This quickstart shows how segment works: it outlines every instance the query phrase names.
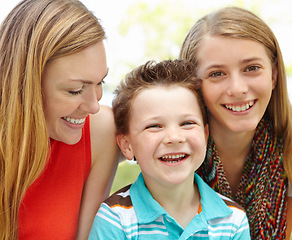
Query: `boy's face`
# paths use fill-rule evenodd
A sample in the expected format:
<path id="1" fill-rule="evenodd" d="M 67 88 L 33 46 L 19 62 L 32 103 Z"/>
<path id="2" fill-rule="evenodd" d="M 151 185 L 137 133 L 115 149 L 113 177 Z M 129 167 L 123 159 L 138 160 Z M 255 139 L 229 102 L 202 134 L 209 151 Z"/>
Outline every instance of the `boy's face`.
<path id="1" fill-rule="evenodd" d="M 194 172 L 203 162 L 206 150 L 206 145 L 208 130 L 204 125 L 201 112 L 195 95 L 189 89 L 176 86 L 171 87 L 154 87 L 143 90 L 139 93 L 133 101 L 132 106 L 131 116 L 129 124 L 129 133 L 125 136 L 118 136 L 117 139 L 122 151 L 127 159 L 131 159 L 135 156 L 141 168 L 146 183 L 148 187 L 160 185 L 175 185 L 190 181 L 193 185 Z"/>

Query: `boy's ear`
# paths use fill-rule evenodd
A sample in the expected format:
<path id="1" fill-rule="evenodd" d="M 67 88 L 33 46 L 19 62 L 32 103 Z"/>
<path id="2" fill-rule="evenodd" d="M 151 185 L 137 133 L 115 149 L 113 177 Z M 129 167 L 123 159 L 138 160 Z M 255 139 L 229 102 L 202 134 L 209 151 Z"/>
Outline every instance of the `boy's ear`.
<path id="1" fill-rule="evenodd" d="M 132 150 L 131 145 L 129 141 L 127 136 L 120 134 L 122 135 L 117 135 L 116 138 L 117 143 L 119 146 L 123 154 L 128 160 L 132 160 L 134 157 L 134 155 Z"/>

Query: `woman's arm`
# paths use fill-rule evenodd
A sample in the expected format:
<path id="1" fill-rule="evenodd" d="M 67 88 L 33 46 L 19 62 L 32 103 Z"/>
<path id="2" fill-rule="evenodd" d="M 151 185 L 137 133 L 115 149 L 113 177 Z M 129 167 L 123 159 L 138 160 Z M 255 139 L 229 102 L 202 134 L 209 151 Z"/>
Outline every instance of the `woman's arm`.
<path id="1" fill-rule="evenodd" d="M 110 107 L 102 106 L 100 110 L 97 114 L 90 116 L 91 149 L 92 153 L 92 162 L 91 169 L 83 190 L 82 203 L 81 201 L 78 229 L 76 239 L 87 239 L 95 216 L 100 205 L 103 200 L 108 197 L 117 167 L 118 163 L 118 157 L 119 153 L 115 138 L 115 126 L 112 111 Z"/>

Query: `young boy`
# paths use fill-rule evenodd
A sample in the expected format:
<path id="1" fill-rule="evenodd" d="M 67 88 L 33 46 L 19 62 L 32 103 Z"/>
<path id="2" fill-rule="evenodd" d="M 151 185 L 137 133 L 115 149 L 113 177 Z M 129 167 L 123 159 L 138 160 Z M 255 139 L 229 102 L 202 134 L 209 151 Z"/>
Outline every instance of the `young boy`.
<path id="1" fill-rule="evenodd" d="M 148 62 L 128 74 L 125 81 L 121 83 L 116 92 L 116 97 L 113 102 L 113 108 L 117 130 L 117 142 L 126 159 L 136 159 L 141 169 L 141 173 L 136 181 L 132 185 L 124 187 L 109 198 L 102 204 L 95 218 L 89 239 L 142 239 L 250 239 L 248 222 L 244 211 L 233 202 L 213 191 L 195 172 L 203 162 L 205 156 L 208 131 L 204 106 L 200 91 L 200 81 L 195 78 L 195 67 L 186 61 L 168 60 L 158 63 Z"/>

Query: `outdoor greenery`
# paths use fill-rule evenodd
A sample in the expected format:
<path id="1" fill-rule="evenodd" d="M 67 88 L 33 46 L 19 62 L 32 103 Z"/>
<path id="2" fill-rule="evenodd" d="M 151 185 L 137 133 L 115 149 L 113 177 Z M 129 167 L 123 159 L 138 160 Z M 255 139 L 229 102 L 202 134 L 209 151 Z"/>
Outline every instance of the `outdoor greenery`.
<path id="1" fill-rule="evenodd" d="M 124 161 L 119 164 L 116 174 L 111 191 L 111 194 L 115 192 L 121 188 L 125 186 L 134 182 L 138 176 L 141 171 L 139 166 L 136 162 L 130 161 Z"/>

